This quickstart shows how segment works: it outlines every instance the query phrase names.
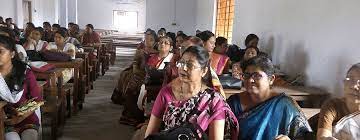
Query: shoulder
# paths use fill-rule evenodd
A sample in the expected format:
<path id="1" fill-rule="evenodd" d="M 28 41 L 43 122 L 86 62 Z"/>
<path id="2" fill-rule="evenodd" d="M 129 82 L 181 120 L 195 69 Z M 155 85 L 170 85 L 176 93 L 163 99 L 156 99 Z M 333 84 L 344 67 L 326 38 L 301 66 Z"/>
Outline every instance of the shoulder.
<path id="1" fill-rule="evenodd" d="M 49 45 L 47 46 L 53 47 L 57 47 L 55 43 L 56 42 L 51 42 L 47 44 Z"/>
<path id="2" fill-rule="evenodd" d="M 171 100 L 173 95 L 172 88 L 170 84 L 167 85 L 161 88 L 161 90 L 159 92 L 158 96 L 162 98 L 167 101 Z"/>
<path id="3" fill-rule="evenodd" d="M 333 98 L 331 99 L 330 99 L 326 101 L 325 102 L 321 107 L 320 114 L 324 115 L 325 112 L 334 112 L 336 111 L 336 107 L 341 108 L 342 108 L 343 104 L 345 104 L 344 100 L 340 98 Z"/>
<path id="4" fill-rule="evenodd" d="M 31 79 L 35 78 L 35 74 L 33 72 L 30 68 L 27 68 L 25 71 L 26 80 L 27 79 Z"/>
<path id="5" fill-rule="evenodd" d="M 242 94 L 240 93 L 238 94 L 234 94 L 227 98 L 227 102 L 230 104 L 236 103 L 240 102 L 240 98 L 239 94 Z"/>
<path id="6" fill-rule="evenodd" d="M 70 49 L 75 48 L 75 47 L 76 46 L 71 43 L 66 43 L 66 45 L 65 46 Z"/>

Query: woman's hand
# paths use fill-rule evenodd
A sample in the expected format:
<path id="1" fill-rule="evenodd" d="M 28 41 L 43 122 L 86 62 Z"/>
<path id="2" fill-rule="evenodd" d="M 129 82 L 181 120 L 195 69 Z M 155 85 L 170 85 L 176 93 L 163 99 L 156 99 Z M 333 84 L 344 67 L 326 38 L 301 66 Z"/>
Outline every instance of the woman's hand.
<path id="1" fill-rule="evenodd" d="M 291 140 L 288 136 L 284 135 L 280 134 L 282 135 L 278 135 L 275 139 L 276 140 Z"/>
<path id="2" fill-rule="evenodd" d="M 232 66 L 232 75 L 233 77 L 238 79 L 242 79 L 242 71 L 240 67 L 240 62 L 236 62 L 238 63 L 234 63 Z"/>

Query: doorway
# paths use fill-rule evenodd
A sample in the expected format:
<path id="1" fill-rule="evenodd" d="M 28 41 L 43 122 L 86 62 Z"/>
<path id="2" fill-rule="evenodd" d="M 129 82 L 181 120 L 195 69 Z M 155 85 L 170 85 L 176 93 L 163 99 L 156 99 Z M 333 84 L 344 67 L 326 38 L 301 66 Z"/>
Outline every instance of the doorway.
<path id="1" fill-rule="evenodd" d="M 32 22 L 32 2 L 29 0 L 24 0 L 23 3 L 23 18 L 24 16 L 23 21 L 24 25 L 26 25 L 26 23 L 31 22 Z"/>

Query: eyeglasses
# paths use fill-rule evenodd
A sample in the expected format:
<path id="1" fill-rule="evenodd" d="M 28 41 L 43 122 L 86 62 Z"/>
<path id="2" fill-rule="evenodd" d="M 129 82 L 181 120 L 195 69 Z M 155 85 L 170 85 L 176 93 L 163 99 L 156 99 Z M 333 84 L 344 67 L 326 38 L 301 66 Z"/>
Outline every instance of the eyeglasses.
<path id="1" fill-rule="evenodd" d="M 257 72 L 251 73 L 245 73 L 247 72 L 243 73 L 243 76 L 244 80 L 249 80 L 251 78 L 257 81 L 264 77 L 264 76 Z"/>
<path id="2" fill-rule="evenodd" d="M 187 71 L 188 70 L 192 70 L 196 69 L 201 68 L 201 66 L 197 66 L 194 64 L 190 62 L 178 61 L 176 64 L 176 65 L 178 68 L 182 68 Z"/>
<path id="3" fill-rule="evenodd" d="M 161 44 L 170 45 L 170 42 L 166 41 L 159 41 L 158 44 Z"/>
<path id="4" fill-rule="evenodd" d="M 360 79 L 357 79 L 345 78 L 344 81 L 345 84 L 354 85 L 359 84 L 360 86 Z"/>

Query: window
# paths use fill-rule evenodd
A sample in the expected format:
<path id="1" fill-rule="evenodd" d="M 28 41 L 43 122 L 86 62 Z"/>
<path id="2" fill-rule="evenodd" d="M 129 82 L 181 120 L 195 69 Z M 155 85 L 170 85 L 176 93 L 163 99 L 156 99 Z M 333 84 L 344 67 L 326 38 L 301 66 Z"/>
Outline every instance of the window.
<path id="1" fill-rule="evenodd" d="M 114 10 L 113 13 L 113 25 L 118 29 L 121 31 L 131 32 L 132 31 L 136 31 L 138 27 L 138 12 L 134 11 L 128 11 Z"/>
<path id="2" fill-rule="evenodd" d="M 231 43 L 232 39 L 233 22 L 234 16 L 234 1 L 236 0 L 217 0 L 217 11 L 216 22 L 216 26 L 215 33 L 217 37 L 220 36 L 224 37 L 228 39 L 228 43 Z"/>

